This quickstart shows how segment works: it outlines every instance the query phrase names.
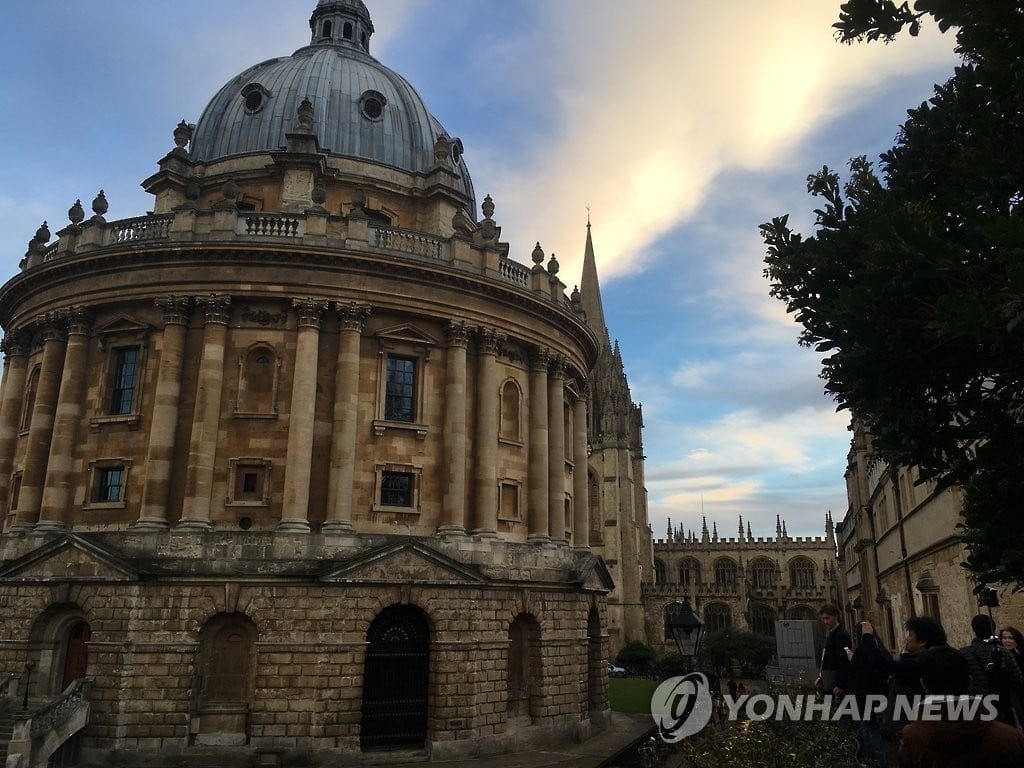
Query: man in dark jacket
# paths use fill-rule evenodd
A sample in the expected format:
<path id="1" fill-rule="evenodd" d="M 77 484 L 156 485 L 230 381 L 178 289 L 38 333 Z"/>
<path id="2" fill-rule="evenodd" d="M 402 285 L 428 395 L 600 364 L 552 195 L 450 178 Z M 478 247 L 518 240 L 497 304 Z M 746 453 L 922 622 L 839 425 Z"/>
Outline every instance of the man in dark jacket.
<path id="1" fill-rule="evenodd" d="M 837 696 L 843 695 L 848 687 L 850 661 L 846 651 L 852 647 L 851 635 L 842 626 L 839 621 L 839 611 L 835 606 L 825 605 L 819 611 L 819 617 L 827 632 L 818 677 L 815 683 L 815 688 Z"/>
<path id="2" fill-rule="evenodd" d="M 969 645 L 961 648 L 959 652 L 966 660 L 969 672 L 969 694 L 977 696 L 995 694 L 999 696 L 998 706 L 998 720 L 1014 726 L 1015 720 L 1009 696 L 1005 695 L 1005 679 L 1010 671 L 1003 655 L 1004 651 L 999 642 L 989 642 L 994 639 L 994 624 L 990 616 L 979 614 L 972 619 L 971 624 L 974 637 Z"/>
<path id="3" fill-rule="evenodd" d="M 984 720 L 987 708 L 978 706 L 974 718 L 953 715 L 953 708 L 957 698 L 967 695 L 969 681 L 968 664 L 965 656 L 948 647 L 929 648 L 918 656 L 921 687 L 932 696 L 945 697 L 953 700 L 938 706 L 940 719 L 919 719 L 908 724 L 903 730 L 900 751 L 901 764 L 909 768 L 972 768 L 976 766 L 997 766 L 1001 768 L 1024 765 L 1024 736 L 1014 728 L 994 720 Z"/>

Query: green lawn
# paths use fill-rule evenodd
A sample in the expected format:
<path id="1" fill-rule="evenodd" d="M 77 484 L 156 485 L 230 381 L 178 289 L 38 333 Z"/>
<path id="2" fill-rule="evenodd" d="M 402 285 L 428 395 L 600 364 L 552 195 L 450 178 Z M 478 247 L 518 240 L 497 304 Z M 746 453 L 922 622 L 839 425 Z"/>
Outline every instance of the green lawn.
<path id="1" fill-rule="evenodd" d="M 660 682 L 644 679 L 622 678 L 609 678 L 609 700 L 611 709 L 619 712 L 640 713 L 650 713 L 650 697 Z"/>

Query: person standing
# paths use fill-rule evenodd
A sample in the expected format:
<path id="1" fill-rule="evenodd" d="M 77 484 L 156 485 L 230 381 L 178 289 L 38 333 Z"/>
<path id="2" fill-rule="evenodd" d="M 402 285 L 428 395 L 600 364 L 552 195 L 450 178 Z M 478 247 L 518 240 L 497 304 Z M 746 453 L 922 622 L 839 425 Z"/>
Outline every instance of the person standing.
<path id="1" fill-rule="evenodd" d="M 887 763 L 884 737 L 881 728 L 881 712 L 866 713 L 869 697 L 886 696 L 888 689 L 889 670 L 887 664 L 878 662 L 891 662 L 892 657 L 875 633 L 873 625 L 870 621 L 864 621 L 857 627 L 858 645 L 851 655 L 850 680 L 850 693 L 855 697 L 861 716 L 857 724 L 857 759 L 860 764 L 877 768 L 885 768 Z M 871 641 L 865 644 L 864 637 L 870 637 Z"/>
<path id="2" fill-rule="evenodd" d="M 851 634 L 840 624 L 839 611 L 834 605 L 824 605 L 819 611 L 819 617 L 827 632 L 822 654 L 818 677 L 815 682 L 815 688 L 829 694 L 840 696 L 848 689 L 850 661 L 846 651 L 852 647 Z"/>
<path id="3" fill-rule="evenodd" d="M 998 696 L 998 719 L 1002 722 L 1013 725 L 1016 721 L 1011 701 L 1010 690 L 1016 682 L 1020 681 L 1020 671 L 1014 660 L 1008 657 L 1003 647 L 994 638 L 994 623 L 990 616 L 983 614 L 978 614 L 970 621 L 974 637 L 969 645 L 961 648 L 959 652 L 967 661 L 969 672 L 969 693 L 974 696 L 984 696 L 992 694 Z"/>
<path id="4" fill-rule="evenodd" d="M 1024 638 L 1019 630 L 1014 627 L 1010 626 L 999 630 L 999 638 L 1005 654 L 1007 671 L 1006 682 L 1006 690 L 1018 728 L 1024 729 L 1024 659 L 1021 654 L 1024 643 Z"/>

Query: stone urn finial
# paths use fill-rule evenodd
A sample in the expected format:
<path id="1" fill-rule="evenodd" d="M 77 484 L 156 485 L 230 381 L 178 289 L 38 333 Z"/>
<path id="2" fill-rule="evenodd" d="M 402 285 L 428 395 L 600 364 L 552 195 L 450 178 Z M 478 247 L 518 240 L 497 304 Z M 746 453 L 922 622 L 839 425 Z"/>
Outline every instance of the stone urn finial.
<path id="1" fill-rule="evenodd" d="M 181 120 L 173 132 L 174 142 L 177 148 L 184 149 L 191 139 L 192 135 L 192 128 L 186 121 Z"/>
<path id="2" fill-rule="evenodd" d="M 495 206 L 492 197 L 488 194 L 485 198 L 481 206 L 481 209 L 486 219 L 490 219 L 492 217 L 495 210 Z"/>
<path id="3" fill-rule="evenodd" d="M 531 257 L 533 262 L 537 265 L 541 265 L 544 259 L 545 255 L 538 240 L 533 250 Z"/>
<path id="4" fill-rule="evenodd" d="M 304 98 L 300 104 L 297 111 L 297 120 L 299 130 L 307 133 L 312 131 L 314 115 L 314 108 L 312 103 L 308 98 Z"/>
<path id="5" fill-rule="evenodd" d="M 553 252 L 547 266 L 547 271 L 552 275 L 557 275 L 560 267 L 554 253 Z"/>
<path id="6" fill-rule="evenodd" d="M 236 201 L 240 191 L 239 185 L 233 180 L 229 179 L 224 185 L 222 191 L 223 197 L 225 201 L 233 203 Z"/>
<path id="7" fill-rule="evenodd" d="M 51 233 L 45 220 L 38 229 L 37 229 L 33 239 L 41 244 L 47 243 L 51 237 Z"/>
<path id="8" fill-rule="evenodd" d="M 68 210 L 68 217 L 71 223 L 76 226 L 84 220 L 85 216 L 84 209 L 79 198 L 75 202 Z"/>
<path id="9" fill-rule="evenodd" d="M 311 200 L 318 206 L 322 206 L 326 200 L 327 196 L 326 190 L 323 184 L 318 183 L 311 189 Z"/>
<path id="10" fill-rule="evenodd" d="M 92 209 L 95 215 L 101 217 L 105 215 L 109 207 L 104 191 L 101 189 L 92 202 Z"/>

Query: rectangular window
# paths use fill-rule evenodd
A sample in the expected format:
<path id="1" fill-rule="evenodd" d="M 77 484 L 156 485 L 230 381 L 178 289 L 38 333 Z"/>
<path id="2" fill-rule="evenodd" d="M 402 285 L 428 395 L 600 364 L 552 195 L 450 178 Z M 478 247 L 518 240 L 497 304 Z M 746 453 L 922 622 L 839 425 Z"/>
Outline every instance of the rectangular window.
<path id="1" fill-rule="evenodd" d="M 20 472 L 12 474 L 9 497 L 9 511 L 14 511 L 17 509 L 22 479 L 22 473 Z"/>
<path id="2" fill-rule="evenodd" d="M 409 473 L 384 471 L 381 475 L 381 495 L 380 502 L 382 506 L 393 507 L 413 507 L 413 474 Z"/>
<path id="3" fill-rule="evenodd" d="M 266 459 L 253 457 L 229 458 L 228 465 L 228 495 L 226 501 L 226 505 L 251 506 L 266 506 L 269 501 L 271 462 Z"/>
<path id="4" fill-rule="evenodd" d="M 938 594 L 933 592 L 922 593 L 923 603 L 923 613 L 932 618 L 937 622 L 941 623 Z"/>
<path id="5" fill-rule="evenodd" d="M 519 489 L 518 485 L 511 483 L 502 483 L 500 489 L 500 517 L 504 519 L 513 520 L 517 520 L 520 518 L 519 507 Z"/>
<path id="6" fill-rule="evenodd" d="M 116 415 L 133 413 L 137 385 L 140 351 L 139 347 L 128 347 L 115 350 L 116 355 L 111 400 L 110 413 Z"/>
<path id="7" fill-rule="evenodd" d="M 386 369 L 386 386 L 384 419 L 392 421 L 413 422 L 415 418 L 416 359 L 397 357 L 388 357 Z"/>
<path id="8" fill-rule="evenodd" d="M 125 468 L 120 466 L 99 467 L 96 481 L 94 501 L 101 503 L 121 501 L 124 487 Z"/>

